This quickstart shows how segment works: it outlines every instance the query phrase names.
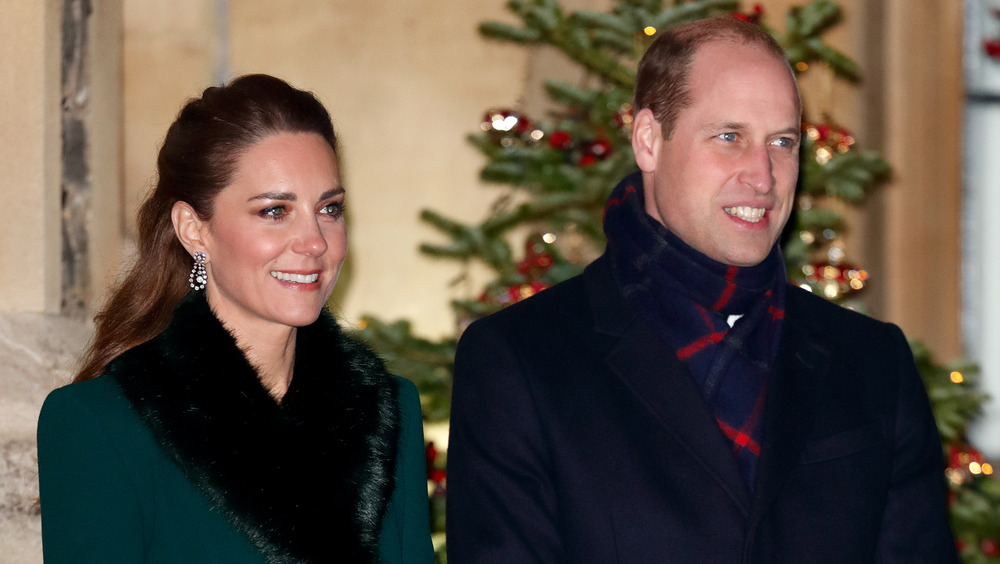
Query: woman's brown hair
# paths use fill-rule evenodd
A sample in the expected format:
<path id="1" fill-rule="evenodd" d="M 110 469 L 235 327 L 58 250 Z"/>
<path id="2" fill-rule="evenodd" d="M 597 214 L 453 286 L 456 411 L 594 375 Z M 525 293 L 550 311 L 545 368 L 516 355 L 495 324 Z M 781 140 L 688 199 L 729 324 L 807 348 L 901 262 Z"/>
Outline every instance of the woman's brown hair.
<path id="1" fill-rule="evenodd" d="M 104 309 L 95 317 L 96 333 L 85 353 L 75 383 L 98 377 L 110 361 L 125 351 L 153 338 L 169 324 L 175 307 L 189 290 L 188 277 L 193 261 L 177 239 L 171 219 L 172 206 L 179 201 L 187 202 L 203 220 L 211 219 L 215 198 L 231 181 L 240 155 L 256 143 L 278 133 L 314 133 L 324 138 L 337 153 L 337 142 L 329 114 L 313 94 L 294 88 L 282 80 L 267 75 L 255 74 L 237 78 L 227 85 L 207 88 L 200 97 L 188 101 L 168 130 L 157 160 L 158 183 L 139 209 L 137 220 L 138 234 L 136 258 L 122 281 L 113 290 Z"/>

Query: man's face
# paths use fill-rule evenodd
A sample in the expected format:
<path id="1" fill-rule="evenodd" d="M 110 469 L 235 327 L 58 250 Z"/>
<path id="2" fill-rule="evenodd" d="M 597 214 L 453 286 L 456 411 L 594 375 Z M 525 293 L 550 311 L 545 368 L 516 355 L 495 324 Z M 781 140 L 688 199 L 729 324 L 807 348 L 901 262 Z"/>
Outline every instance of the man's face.
<path id="1" fill-rule="evenodd" d="M 728 41 L 717 41 L 701 46 L 693 57 L 689 81 L 691 104 L 679 113 L 671 139 L 663 140 L 658 124 L 652 123 L 658 139 L 652 139 L 645 163 L 637 150 L 637 161 L 644 172 L 646 212 L 695 249 L 718 262 L 740 266 L 756 265 L 766 257 L 780 235 L 792 209 L 799 165 L 800 119 L 799 97 L 790 72 L 785 63 L 755 46 Z"/>

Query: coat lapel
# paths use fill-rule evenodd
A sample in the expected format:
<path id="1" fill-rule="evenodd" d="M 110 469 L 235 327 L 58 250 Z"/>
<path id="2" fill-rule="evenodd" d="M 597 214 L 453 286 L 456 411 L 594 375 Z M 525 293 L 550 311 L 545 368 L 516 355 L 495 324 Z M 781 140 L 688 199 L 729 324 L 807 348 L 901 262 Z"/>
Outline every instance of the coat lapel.
<path id="1" fill-rule="evenodd" d="M 396 385 L 376 356 L 364 346 L 344 336 L 329 313 L 323 312 L 316 323 L 298 330 L 294 377 L 280 406 L 263 388 L 255 371 L 230 334 L 215 317 L 201 293 L 192 293 L 179 304 L 168 328 L 152 340 L 130 349 L 107 365 L 106 374 L 115 379 L 164 450 L 182 469 L 189 480 L 257 547 L 269 562 L 378 561 L 379 530 L 393 489 L 399 426 Z"/>
<path id="2" fill-rule="evenodd" d="M 666 345 L 634 312 L 614 282 L 609 260 L 604 256 L 588 267 L 586 276 L 588 293 L 595 315 L 595 330 L 609 338 L 613 344 L 606 358 L 607 365 L 646 410 L 670 433 L 726 492 L 744 515 L 749 515 L 750 499 L 729 446 L 709 409 L 686 369 Z"/>
<path id="3" fill-rule="evenodd" d="M 830 353 L 814 335 L 815 331 L 807 322 L 809 316 L 802 313 L 798 306 L 802 302 L 793 296 L 798 290 L 790 289 L 786 311 L 786 322 L 776 370 L 769 383 L 765 420 L 765 437 L 761 456 L 750 527 L 752 532 L 747 538 L 753 538 L 752 530 L 767 512 L 797 463 L 813 426 L 822 382 L 830 369 Z"/>

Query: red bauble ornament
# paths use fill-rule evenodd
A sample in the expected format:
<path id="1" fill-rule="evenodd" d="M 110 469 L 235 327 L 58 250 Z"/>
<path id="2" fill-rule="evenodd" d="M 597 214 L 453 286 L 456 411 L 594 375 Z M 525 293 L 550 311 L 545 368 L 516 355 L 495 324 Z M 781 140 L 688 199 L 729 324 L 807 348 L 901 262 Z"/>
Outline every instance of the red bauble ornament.
<path id="1" fill-rule="evenodd" d="M 436 463 L 439 452 L 432 441 L 426 444 L 425 449 L 425 459 L 428 470 L 428 473 L 430 473 Z"/>
<path id="2" fill-rule="evenodd" d="M 1000 546 L 996 539 L 989 538 L 981 539 L 980 548 L 984 555 L 990 558 L 995 558 L 1000 556 Z"/>
<path id="3" fill-rule="evenodd" d="M 541 137 L 532 135 L 535 126 L 531 120 L 512 109 L 505 108 L 489 109 L 484 116 L 480 128 L 495 142 L 502 146 L 506 147 L 531 143 Z"/>
<path id="4" fill-rule="evenodd" d="M 600 160 L 606 159 L 612 152 L 612 147 L 610 141 L 606 140 L 598 140 L 582 143 L 582 149 L 581 156 L 578 162 L 578 166 L 589 166 Z"/>
<path id="5" fill-rule="evenodd" d="M 484 116 L 482 126 L 484 130 L 489 131 L 507 132 L 515 130 L 521 118 L 520 114 L 511 109 L 505 108 L 489 109 Z"/>
<path id="6" fill-rule="evenodd" d="M 990 57 L 994 59 L 1000 58 L 1000 38 L 991 38 L 983 40 L 982 45 L 984 52 Z"/>
<path id="7" fill-rule="evenodd" d="M 949 467 L 954 468 L 968 468 L 970 463 L 975 463 L 982 464 L 985 460 L 982 454 L 974 448 L 968 445 L 961 444 L 959 445 L 951 445 L 948 451 Z"/>
<path id="8" fill-rule="evenodd" d="M 606 140 L 599 140 L 589 144 L 585 149 L 589 153 L 594 155 L 598 160 L 603 159 L 610 155 L 612 151 L 611 143 Z"/>
<path id="9" fill-rule="evenodd" d="M 620 128 L 631 128 L 634 118 L 633 109 L 632 105 L 626 103 L 616 112 L 614 117 L 616 125 Z"/>
<path id="10" fill-rule="evenodd" d="M 763 13 L 763 6 L 759 3 L 755 3 L 750 12 L 732 12 L 731 15 L 739 20 L 750 23 L 757 23 L 761 20 Z"/>
<path id="11" fill-rule="evenodd" d="M 566 150 L 572 148 L 572 139 L 570 134 L 565 131 L 554 131 L 549 137 L 549 146 L 555 149 Z"/>
<path id="12" fill-rule="evenodd" d="M 525 258 L 518 263 L 517 269 L 519 273 L 526 276 L 530 279 L 535 279 L 540 276 L 543 272 L 553 265 L 554 261 L 553 255 L 547 251 L 549 247 L 544 241 L 541 234 L 536 233 L 528 237 L 525 243 Z"/>
<path id="13" fill-rule="evenodd" d="M 538 274 L 548 269 L 554 262 L 553 256 L 549 253 L 539 253 L 527 257 L 518 264 L 517 269 L 520 274 L 525 275 L 534 272 Z"/>
<path id="14" fill-rule="evenodd" d="M 534 129 L 534 125 L 532 121 L 526 117 L 522 116 L 517 122 L 515 129 L 518 133 L 524 134 L 528 133 Z"/>
<path id="15" fill-rule="evenodd" d="M 953 468 L 957 468 L 963 466 L 960 460 L 960 455 L 962 452 L 956 445 L 950 445 L 948 451 L 948 467 Z"/>
<path id="16" fill-rule="evenodd" d="M 821 160 L 821 164 L 825 164 L 834 153 L 845 153 L 851 149 L 855 141 L 852 135 L 847 129 L 832 123 L 813 123 L 803 122 L 802 130 L 813 143 L 815 152 L 824 153 L 825 157 Z"/>
<path id="17" fill-rule="evenodd" d="M 503 305 L 515 303 L 532 296 L 548 287 L 546 284 L 537 281 L 525 284 L 515 284 L 508 287 L 506 294 L 506 300 Z"/>

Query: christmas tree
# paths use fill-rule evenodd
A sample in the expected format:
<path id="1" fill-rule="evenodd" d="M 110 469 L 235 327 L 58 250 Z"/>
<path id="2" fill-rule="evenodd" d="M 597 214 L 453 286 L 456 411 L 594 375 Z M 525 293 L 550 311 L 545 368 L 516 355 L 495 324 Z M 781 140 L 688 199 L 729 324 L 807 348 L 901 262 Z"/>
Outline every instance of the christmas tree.
<path id="1" fill-rule="evenodd" d="M 564 11 L 557 0 L 511 0 L 507 7 L 521 22 L 516 25 L 493 22 L 481 23 L 480 32 L 488 38 L 530 46 L 551 45 L 581 67 L 587 79 L 580 85 L 550 79 L 544 86 L 556 109 L 539 121 L 512 108 L 489 110 L 469 141 L 487 158 L 480 175 L 484 181 L 503 187 L 486 219 L 477 224 L 468 224 L 425 209 L 421 219 L 438 229 L 448 242 L 421 245 L 421 252 L 434 258 L 485 265 L 493 276 L 478 295 L 453 302 L 459 332 L 468 322 L 528 297 L 580 272 L 604 247 L 602 212 L 610 189 L 635 168 L 630 141 L 631 105 L 637 62 L 659 31 L 696 19 L 726 15 L 763 25 L 780 42 L 795 72 L 804 73 L 819 68 L 842 80 L 858 80 L 857 63 L 824 42 L 821 36 L 840 21 L 839 5 L 823 0 L 788 10 L 783 32 L 767 27 L 760 4 L 745 12 L 732 0 L 619 0 L 609 12 Z M 790 281 L 849 307 L 861 307 L 857 297 L 868 281 L 866 270 L 850 263 L 842 234 L 845 228 L 844 208 L 861 205 L 867 195 L 889 176 L 890 166 L 873 151 L 859 150 L 851 133 L 826 116 L 806 116 L 796 210 L 782 243 Z M 986 397 L 974 391 L 975 367 L 967 365 L 942 366 L 935 363 L 925 346 L 913 342 L 913 352 L 929 393 L 946 452 L 952 522 L 965 563 L 1000 562 L 1000 483 L 992 477 L 992 466 L 965 440 L 967 425 L 979 414 Z M 437 422 L 448 417 L 452 366 L 457 337 L 434 341 L 416 336 L 406 319 L 388 323 L 366 316 L 361 333 L 388 361 L 391 371 L 414 380 L 422 394 L 426 419 Z M 427 450 L 434 530 L 444 531 L 445 455 L 430 443 Z"/>

